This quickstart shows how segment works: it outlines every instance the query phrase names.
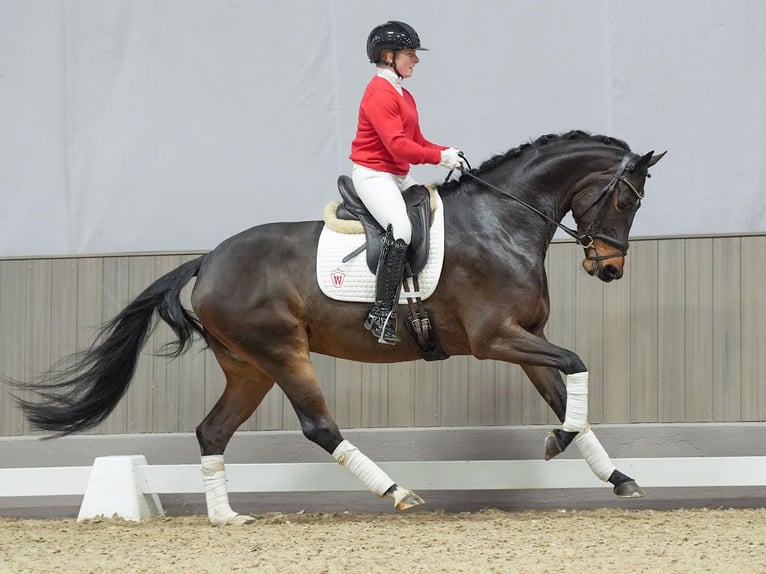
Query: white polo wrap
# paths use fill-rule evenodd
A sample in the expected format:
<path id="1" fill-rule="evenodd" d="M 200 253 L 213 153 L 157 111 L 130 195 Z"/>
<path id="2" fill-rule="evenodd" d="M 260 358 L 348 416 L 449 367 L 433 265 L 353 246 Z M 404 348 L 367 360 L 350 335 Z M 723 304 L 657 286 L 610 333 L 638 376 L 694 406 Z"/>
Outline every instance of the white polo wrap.
<path id="1" fill-rule="evenodd" d="M 232 510 L 229 503 L 224 462 L 223 455 L 209 455 L 201 457 L 203 481 L 205 489 L 205 495 L 209 519 L 212 524 L 217 525 L 227 523 L 237 516 L 237 513 Z"/>
<path id="2" fill-rule="evenodd" d="M 595 475 L 601 480 L 606 482 L 616 468 L 613 464 L 605 450 L 591 429 L 588 425 L 586 430 L 579 432 L 574 441 L 587 463 Z"/>
<path id="3" fill-rule="evenodd" d="M 377 495 L 382 497 L 390 487 L 396 483 L 372 461 L 347 440 L 343 440 L 336 448 L 332 454 L 333 458 L 340 464 L 345 467 L 365 485 L 370 490 Z"/>
<path id="4" fill-rule="evenodd" d="M 582 430 L 587 426 L 588 408 L 588 371 L 567 375 L 566 379 L 567 401 L 563 430 L 570 432 L 577 432 Z"/>

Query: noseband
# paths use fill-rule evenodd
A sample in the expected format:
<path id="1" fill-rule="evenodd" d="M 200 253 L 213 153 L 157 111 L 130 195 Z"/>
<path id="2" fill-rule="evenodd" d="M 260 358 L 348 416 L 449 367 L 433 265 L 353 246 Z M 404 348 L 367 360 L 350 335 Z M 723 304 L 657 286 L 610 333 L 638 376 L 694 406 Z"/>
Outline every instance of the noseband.
<path id="1" fill-rule="evenodd" d="M 599 240 L 617 249 L 620 256 L 627 256 L 628 244 L 606 234 L 592 230 L 597 228 L 605 214 L 610 199 L 616 191 L 618 183 L 623 182 L 633 192 L 640 202 L 644 196 L 625 176 L 625 172 L 631 171 L 635 166 L 635 160 L 641 157 L 628 151 L 623 157 L 615 173 L 608 184 L 604 187 L 596 200 L 587 208 L 583 214 L 587 213 L 595 206 L 600 204 L 599 214 L 589 223 L 585 234 L 580 235 L 574 230 L 554 220 L 538 209 L 510 193 L 474 175 L 469 170 L 464 170 L 463 174 L 492 189 L 512 199 L 555 225 L 571 237 L 586 250 L 586 259 L 596 261 L 613 258 L 616 254 L 604 255 L 598 255 L 595 240 Z M 587 254 L 591 247 L 594 251 L 594 255 Z M 448 180 L 452 171 L 447 176 Z"/>

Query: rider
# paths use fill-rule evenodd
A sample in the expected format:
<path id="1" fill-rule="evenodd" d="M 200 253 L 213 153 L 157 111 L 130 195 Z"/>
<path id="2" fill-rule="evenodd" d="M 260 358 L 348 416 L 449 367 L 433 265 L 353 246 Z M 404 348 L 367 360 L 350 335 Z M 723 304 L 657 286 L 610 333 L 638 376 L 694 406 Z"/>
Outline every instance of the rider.
<path id="1" fill-rule="evenodd" d="M 389 21 L 372 29 L 367 39 L 367 54 L 371 63 L 376 65 L 376 74 L 367 86 L 360 103 L 356 136 L 351 145 L 352 179 L 358 195 L 371 214 L 386 231 L 377 268 L 375 302 L 364 324 L 381 343 L 393 345 L 400 341 L 396 333 L 396 309 L 403 277 L 406 254 L 411 238 L 411 226 L 401 192 L 417 183 L 409 173 L 411 164 L 437 164 L 451 170 L 465 167 L 465 162 L 456 148 L 434 144 L 425 139 L 420 130 L 416 105 L 412 96 L 402 85 L 403 79 L 411 77 L 415 66 L 419 61 L 416 51 L 423 49 L 416 31 L 405 22 Z"/>

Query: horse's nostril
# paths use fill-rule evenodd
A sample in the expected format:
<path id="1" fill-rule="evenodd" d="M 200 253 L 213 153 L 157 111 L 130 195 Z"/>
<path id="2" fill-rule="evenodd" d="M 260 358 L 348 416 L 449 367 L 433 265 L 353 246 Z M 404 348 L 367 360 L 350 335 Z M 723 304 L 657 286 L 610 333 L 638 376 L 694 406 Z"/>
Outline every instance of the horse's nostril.
<path id="1" fill-rule="evenodd" d="M 605 273 L 612 279 L 620 279 L 623 273 L 621 269 L 613 265 L 607 265 L 605 268 Z"/>

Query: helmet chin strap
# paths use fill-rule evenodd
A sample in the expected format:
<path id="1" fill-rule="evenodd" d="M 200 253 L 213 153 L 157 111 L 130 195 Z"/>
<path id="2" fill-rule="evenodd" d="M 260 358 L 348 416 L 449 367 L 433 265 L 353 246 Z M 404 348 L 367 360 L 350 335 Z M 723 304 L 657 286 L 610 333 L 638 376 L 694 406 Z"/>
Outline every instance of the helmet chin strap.
<path id="1" fill-rule="evenodd" d="M 392 62 L 386 62 L 386 65 L 390 67 L 397 74 L 398 78 L 403 79 L 403 77 L 398 70 L 396 66 L 397 53 L 398 55 L 399 51 L 397 50 L 392 50 Z"/>

